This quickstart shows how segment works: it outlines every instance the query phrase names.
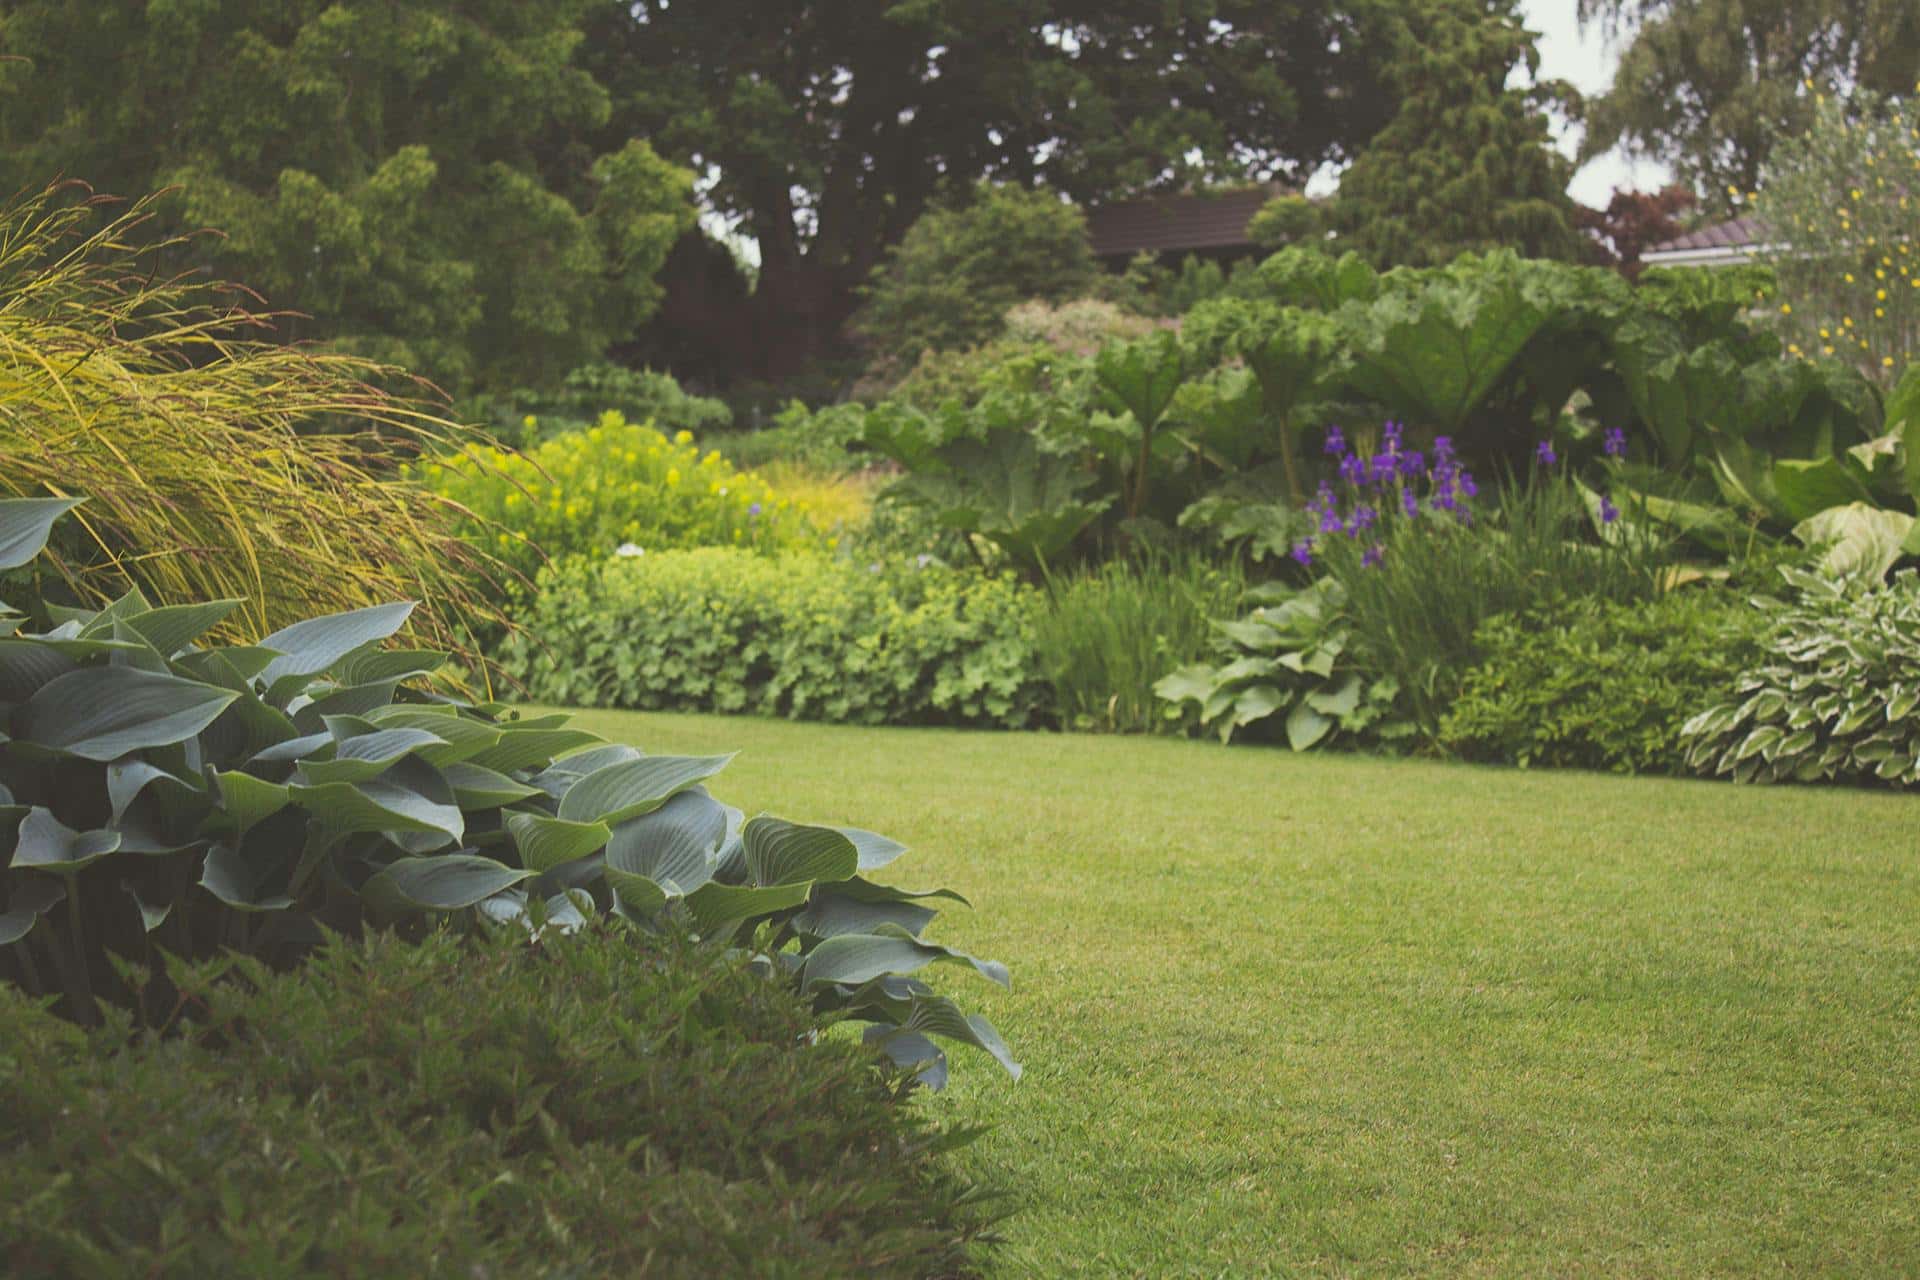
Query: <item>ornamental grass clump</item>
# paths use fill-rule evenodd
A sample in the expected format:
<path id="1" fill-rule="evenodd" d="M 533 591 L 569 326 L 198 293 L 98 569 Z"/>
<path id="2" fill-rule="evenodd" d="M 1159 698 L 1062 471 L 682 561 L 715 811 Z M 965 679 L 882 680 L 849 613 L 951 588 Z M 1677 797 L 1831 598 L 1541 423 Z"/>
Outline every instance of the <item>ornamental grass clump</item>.
<path id="1" fill-rule="evenodd" d="M 350 356 L 273 341 L 276 315 L 246 311 L 242 290 L 188 274 L 197 246 L 190 237 L 150 239 L 151 199 L 121 210 L 70 183 L 20 195 L 0 207 L 0 498 L 87 495 L 89 500 L 57 533 L 46 555 L 29 567 L 35 593 L 70 604 L 102 605 L 136 588 L 159 600 L 237 600 L 219 635 L 262 634 L 300 618 L 404 597 L 421 601 L 412 624 L 422 642 L 471 654 L 474 630 L 501 626 L 495 586 L 507 570 L 461 535 L 449 504 L 398 474 L 407 459 L 465 438 L 460 430 L 381 388 L 400 372 Z"/>

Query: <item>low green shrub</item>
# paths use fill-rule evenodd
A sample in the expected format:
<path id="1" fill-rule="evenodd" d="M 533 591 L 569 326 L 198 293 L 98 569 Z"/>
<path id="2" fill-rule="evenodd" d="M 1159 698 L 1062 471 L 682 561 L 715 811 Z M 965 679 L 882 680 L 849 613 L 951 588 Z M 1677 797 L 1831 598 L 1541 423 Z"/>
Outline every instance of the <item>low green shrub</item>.
<path id="1" fill-rule="evenodd" d="M 777 494 L 760 476 L 737 470 L 716 451 L 702 452 L 689 431 L 670 436 L 609 411 L 595 426 L 555 436 L 521 455 L 487 448 L 447 456 L 419 468 L 418 477 L 437 493 L 478 518 L 471 532 L 492 539 L 491 550 L 530 578 L 545 558 L 577 553 L 609 553 L 625 543 L 654 550 L 703 545 L 736 545 L 763 552 L 816 544 L 821 538 L 802 504 Z"/>
<path id="2" fill-rule="evenodd" d="M 1490 619 L 1477 630 L 1475 644 L 1484 657 L 1462 677 L 1460 694 L 1440 724 L 1440 746 L 1469 759 L 1527 765 L 1673 774 L 1688 773 L 1681 727 L 1692 715 L 1729 697 L 1742 670 L 1759 660 L 1767 616 L 1734 591 L 1711 587 L 1679 590 L 1653 601 L 1623 603 L 1576 597 Z"/>
<path id="3" fill-rule="evenodd" d="M 854 470 L 863 462 L 852 450 L 863 434 L 866 407 L 855 403 L 841 403 L 815 409 L 798 400 L 792 400 L 774 417 L 772 425 L 756 431 L 731 434 L 711 441 L 741 467 L 757 468 L 778 462 L 800 463 L 816 471 L 836 473 Z"/>
<path id="4" fill-rule="evenodd" d="M 1216 623 L 1224 664 L 1192 663 L 1165 676 L 1155 685 L 1155 695 L 1173 705 L 1164 712 L 1171 718 L 1195 720 L 1227 742 L 1245 728 L 1244 739 L 1261 740 L 1282 732 L 1295 752 L 1340 740 L 1345 745 L 1391 745 L 1410 737 L 1414 729 L 1400 705 L 1398 682 L 1390 675 L 1372 675 L 1357 665 L 1351 652 L 1353 631 L 1341 613 L 1346 595 L 1335 579 L 1320 579 L 1300 590 L 1269 583 L 1247 594 L 1256 607 L 1244 618 Z"/>
<path id="5" fill-rule="evenodd" d="M 939 723 L 1028 727 L 1044 716 L 1048 689 L 1038 670 L 1032 621 L 1037 592 L 1011 579 L 946 568 L 938 563 L 866 564 L 814 555 L 759 557 L 725 547 L 631 557 L 574 557 L 541 573 L 537 598 L 499 656 L 503 666 L 537 700 L 554 704 L 656 710 L 739 712 L 871 724 Z"/>
<path id="6" fill-rule="evenodd" d="M 1052 687 L 1054 712 L 1065 729 L 1125 732 L 1173 731 L 1181 727 L 1177 718 L 1169 719 L 1154 692 L 1154 684 L 1170 670 L 1203 658 L 1214 645 L 1213 619 L 1236 614 L 1246 587 L 1244 572 L 1234 560 L 1219 563 L 1191 554 L 1141 554 L 1052 580 L 1037 605 L 1035 633 L 1039 663 Z"/>
<path id="7" fill-rule="evenodd" d="M 1688 765 L 1702 773 L 1730 775 L 1740 782 L 1818 781 L 1879 782 L 1907 788 L 1920 783 L 1920 573 L 1903 570 L 1884 586 L 1832 580 L 1798 569 L 1782 571 L 1798 594 L 1792 602 L 1772 612 L 1762 660 L 1741 674 L 1728 699 L 1702 711 L 1683 726 Z"/>
<path id="8" fill-rule="evenodd" d="M 971 1271 L 970 1248 L 986 1228 L 982 1192 L 950 1171 L 940 1151 L 966 1134 L 943 1134 L 905 1100 L 904 1078 L 846 1036 L 813 1037 L 806 1002 L 721 950 L 606 922 L 531 945 L 518 929 L 471 940 L 436 931 L 416 946 L 385 936 L 330 944 L 291 974 L 232 957 L 173 968 L 180 999 L 168 1026 L 134 1032 L 123 1017 L 90 1033 L 53 1017 L 0 983 L 0 1257 L 10 1275 L 202 1277 L 748 1275 L 947 1275 Z"/>
<path id="9" fill-rule="evenodd" d="M 99 612 L 62 610 L 52 632 L 25 634 L 21 615 L 1 616 L 0 699 L 7 705 L 0 757 L 0 976 L 36 993 L 58 992 L 68 1017 L 94 1023 L 105 1002 L 147 1008 L 171 999 L 166 987 L 128 987 L 122 961 L 204 957 L 232 947 L 287 963 L 300 959 L 327 929 L 395 927 L 415 937 L 442 919 L 473 925 L 485 919 L 574 927 L 605 913 L 770 951 L 821 1012 L 874 1023 L 873 1038 L 899 1059 L 945 1070 L 932 1034 L 976 1045 L 1019 1072 L 991 1027 L 908 975 L 938 960 L 963 964 L 1004 985 L 1006 970 L 927 942 L 925 897 L 866 880 L 906 850 L 865 830 L 802 826 L 763 814 L 746 820 L 703 787 L 732 757 L 651 756 L 566 725 L 564 716 L 522 718 L 495 704 L 479 706 L 401 686 L 436 669 L 446 655 L 379 647 L 403 625 L 412 605 L 390 605 L 297 623 L 251 646 L 203 648 L 194 643 L 237 602 L 152 608 L 132 593 Z M 0 501 L 0 570 L 31 560 L 70 500 Z"/>
<path id="10" fill-rule="evenodd" d="M 472 396 L 457 406 L 463 418 L 485 423 L 496 437 L 523 449 L 552 436 L 589 426 L 608 412 L 617 412 L 630 422 L 648 422 L 669 436 L 685 429 L 702 441 L 732 426 L 732 414 L 723 401 L 688 394 L 670 374 L 598 362 L 570 371 L 557 388 L 542 391 L 524 389 Z"/>

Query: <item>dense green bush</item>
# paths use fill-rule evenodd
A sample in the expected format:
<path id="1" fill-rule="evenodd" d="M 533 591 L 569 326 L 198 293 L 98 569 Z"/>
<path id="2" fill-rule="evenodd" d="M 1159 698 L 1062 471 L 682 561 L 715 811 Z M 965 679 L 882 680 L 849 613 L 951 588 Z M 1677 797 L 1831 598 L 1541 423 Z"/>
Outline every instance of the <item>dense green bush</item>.
<path id="1" fill-rule="evenodd" d="M 43 634 L 25 633 L 20 615 L 0 616 L 0 686 L 8 708 L 0 764 L 0 976 L 35 992 L 58 991 L 68 1017 L 97 1022 L 100 1001 L 144 1007 L 170 1000 L 167 988 L 129 988 L 120 960 L 207 956 L 226 946 L 292 963 L 317 942 L 320 928 L 398 927 L 416 935 L 441 918 L 472 925 L 482 918 L 576 925 L 603 913 L 770 950 L 820 1010 L 874 1023 L 876 1040 L 902 1061 L 944 1063 L 929 1034 L 980 1046 L 1019 1072 L 991 1027 L 907 976 L 938 960 L 965 964 L 1004 986 L 1006 970 L 941 948 L 920 936 L 933 915 L 915 895 L 865 880 L 906 850 L 865 830 L 800 826 L 763 814 L 747 820 L 702 787 L 732 758 L 647 755 L 566 725 L 564 715 L 525 719 L 503 709 L 400 688 L 444 662 L 444 654 L 379 647 L 404 623 L 411 605 L 389 605 L 294 624 L 252 646 L 201 648 L 194 641 L 235 607 L 231 601 L 152 608 L 133 593 L 98 612 L 56 610 L 60 625 Z M 0 569 L 32 559 L 70 500 L 0 501 Z"/>
<path id="2" fill-rule="evenodd" d="M 436 492 L 474 516 L 474 533 L 492 538 L 496 554 L 529 577 L 546 558 L 576 553 L 608 553 L 629 542 L 650 551 L 700 545 L 736 545 L 760 552 L 817 544 L 822 539 L 802 504 L 784 498 L 754 473 L 738 471 L 715 450 L 702 451 L 689 431 L 670 436 L 609 411 L 595 426 L 558 435 L 521 454 L 483 448 L 446 456 L 419 469 L 419 478 Z"/>
<path id="3" fill-rule="evenodd" d="M 539 700 L 563 705 L 738 712 L 874 724 L 936 723 L 1027 727 L 1042 717 L 1048 691 L 1037 665 L 1032 617 L 1036 592 L 1011 580 L 927 564 L 869 565 L 817 556 L 756 557 L 736 550 L 717 548 L 630 558 L 579 557 L 558 563 L 540 576 L 538 597 L 502 653 L 502 664 Z"/>
<path id="4" fill-rule="evenodd" d="M 1878 781 L 1908 788 L 1920 783 L 1920 574 L 1905 570 L 1887 584 L 1831 579 L 1796 569 L 1784 573 L 1798 594 L 1792 603 L 1773 612 L 1764 643 L 1765 658 L 1741 674 L 1728 699 L 1701 711 L 1684 725 L 1688 765 L 1706 774 L 1729 774 L 1737 781 Z"/>
<path id="5" fill-rule="evenodd" d="M 981 1195 L 945 1168 L 942 1134 L 903 1100 L 902 1078 L 848 1036 L 813 1037 L 806 1002 L 721 950 L 608 922 L 532 944 L 517 929 L 474 940 L 436 931 L 415 947 L 383 935 L 324 947 L 305 968 L 276 976 L 253 961 L 220 959 L 172 969 L 181 994 L 168 1026 L 135 1032 L 122 1021 L 85 1033 L 0 983 L 0 1257 L 10 1275 L 42 1277 L 526 1277 L 768 1275 L 949 1275 L 970 1270 L 968 1247 L 984 1229 Z"/>
<path id="6" fill-rule="evenodd" d="M 848 402 L 815 409 L 795 399 L 774 416 L 772 425 L 755 431 L 727 435 L 710 441 L 741 467 L 756 468 L 775 462 L 795 462 L 823 472 L 844 472 L 857 467 L 860 461 L 849 448 L 859 441 L 864 425 L 865 408 Z"/>
<path id="7" fill-rule="evenodd" d="M 1570 598 L 1490 619 L 1479 628 L 1474 641 L 1483 659 L 1462 678 L 1460 693 L 1439 727 L 1440 745 L 1467 758 L 1516 764 L 1675 774 L 1687 773 L 1681 727 L 1692 715 L 1729 697 L 1741 672 L 1759 659 L 1768 617 L 1737 593 L 1715 587 L 1678 590 L 1654 601 L 1614 602 L 1592 598 Z"/>
<path id="8" fill-rule="evenodd" d="M 556 388 L 549 390 L 521 389 L 469 397 L 458 404 L 464 417 L 486 424 L 497 438 L 524 449 L 548 437 L 591 425 L 611 411 L 631 422 L 644 422 L 669 435 L 689 430 L 700 442 L 731 427 L 732 415 L 724 402 L 687 393 L 670 374 L 599 362 L 571 370 Z"/>
<path id="9" fill-rule="evenodd" d="M 1035 626 L 1038 661 L 1052 688 L 1054 711 L 1064 729 L 1128 732 L 1170 731 L 1180 726 L 1166 715 L 1154 692 L 1155 683 L 1171 669 L 1202 659 L 1214 645 L 1213 620 L 1237 613 L 1247 584 L 1237 562 L 1212 563 L 1204 557 L 1190 554 L 1142 554 L 1051 580 L 1038 604 Z"/>

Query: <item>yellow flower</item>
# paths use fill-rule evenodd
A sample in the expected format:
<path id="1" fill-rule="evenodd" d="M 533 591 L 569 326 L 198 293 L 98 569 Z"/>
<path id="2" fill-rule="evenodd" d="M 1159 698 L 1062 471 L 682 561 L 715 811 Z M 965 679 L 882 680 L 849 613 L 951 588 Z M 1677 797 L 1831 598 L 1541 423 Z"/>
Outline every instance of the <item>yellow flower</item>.
<path id="1" fill-rule="evenodd" d="M 1854 276 L 1850 273 L 1844 273 L 1843 278 L 1844 282 L 1850 284 L 1855 282 Z"/>
<path id="2" fill-rule="evenodd" d="M 1885 289 L 1880 289 L 1876 291 L 1876 299 L 1880 301 L 1885 301 L 1887 297 L 1887 293 Z"/>
<path id="3" fill-rule="evenodd" d="M 691 443 L 693 439 L 693 435 L 690 431 L 683 429 L 676 433 L 674 437 L 674 442 L 681 445 L 686 445 Z"/>
<path id="4" fill-rule="evenodd" d="M 669 468 L 666 474 L 666 483 L 670 486 L 676 486 L 679 484 L 681 477 L 680 471 L 676 468 Z"/>
<path id="5" fill-rule="evenodd" d="M 1831 336 L 1829 328 L 1823 327 L 1819 331 L 1819 336 L 1824 339 L 1828 338 Z"/>
<path id="6" fill-rule="evenodd" d="M 1892 357 L 1882 357 L 1882 366 L 1888 368 L 1892 368 L 1894 364 L 1894 361 Z"/>
<path id="7" fill-rule="evenodd" d="M 537 419 L 535 415 L 529 414 L 523 418 L 522 425 L 524 429 L 531 430 L 537 428 Z"/>
<path id="8" fill-rule="evenodd" d="M 1782 303 L 1780 307 L 1781 314 L 1786 315 L 1790 315 L 1792 310 L 1790 304 Z"/>
<path id="9" fill-rule="evenodd" d="M 1875 307 L 1875 318 L 1884 318 L 1886 314 L 1884 308 Z"/>
<path id="10" fill-rule="evenodd" d="M 1832 356 L 1835 349 L 1831 345 L 1823 346 L 1823 352 L 1825 355 Z"/>

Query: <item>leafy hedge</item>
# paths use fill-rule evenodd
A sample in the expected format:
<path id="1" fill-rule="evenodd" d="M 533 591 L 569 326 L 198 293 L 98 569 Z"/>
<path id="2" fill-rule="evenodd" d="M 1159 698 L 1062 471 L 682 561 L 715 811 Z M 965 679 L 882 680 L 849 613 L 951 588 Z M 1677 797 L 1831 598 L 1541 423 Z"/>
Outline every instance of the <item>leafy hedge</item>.
<path id="1" fill-rule="evenodd" d="M 576 553 L 610 553 L 625 543 L 653 550 L 704 545 L 737 545 L 765 552 L 816 544 L 822 540 L 803 505 L 779 495 L 760 476 L 735 469 L 716 451 L 701 452 L 689 431 L 668 435 L 609 411 L 596 426 L 556 436 L 519 455 L 492 447 L 449 456 L 419 468 L 419 478 L 436 492 L 474 515 L 470 533 L 492 539 L 491 551 L 530 577 L 546 558 Z"/>
<path id="2" fill-rule="evenodd" d="M 1785 576 L 1799 591 L 1795 601 L 1773 613 L 1762 660 L 1741 675 L 1725 700 L 1695 715 L 1683 728 L 1688 764 L 1706 774 L 1729 774 L 1737 781 L 1874 781 L 1905 787 L 1920 785 L 1920 573 L 1905 570 L 1884 586 L 1828 579 L 1805 571 L 1785 570 Z"/>
<path id="3" fill-rule="evenodd" d="M 958 1180 L 938 1154 L 951 1140 L 903 1101 L 902 1077 L 846 1036 L 811 1037 L 807 1005 L 722 951 L 609 923 L 531 946 L 518 930 L 469 941 L 438 932 L 414 947 L 387 936 L 332 944 L 291 974 L 230 958 L 174 968 L 184 1020 L 135 1034 L 122 1017 L 90 1033 L 52 1016 L 0 983 L 0 1257 L 10 1275 L 199 1277 L 741 1275 L 950 1275 L 969 1271 L 968 1248 L 986 1227 L 979 1190 Z"/>
<path id="4" fill-rule="evenodd" d="M 1036 593 L 1012 579 L 950 569 L 939 564 L 865 565 L 814 555 L 759 557 L 733 549 L 710 548 L 637 557 L 573 557 L 541 573 L 537 597 L 522 620 L 523 632 L 505 642 L 500 663 L 536 700 L 555 704 L 659 710 L 740 712 L 871 724 L 943 723 L 1028 727 L 1044 716 L 1048 691 L 1036 658 L 1032 619 Z"/>
<path id="5" fill-rule="evenodd" d="M 1767 616 L 1731 590 L 1683 589 L 1649 602 L 1618 603 L 1590 598 L 1564 600 L 1491 619 L 1478 629 L 1474 643 L 1484 656 L 1464 677 L 1460 693 L 1440 725 L 1441 746 L 1470 759 L 1530 765 L 1676 774 L 1688 773 L 1681 727 L 1689 717 L 1729 695 L 1743 669 L 1760 658 Z"/>

